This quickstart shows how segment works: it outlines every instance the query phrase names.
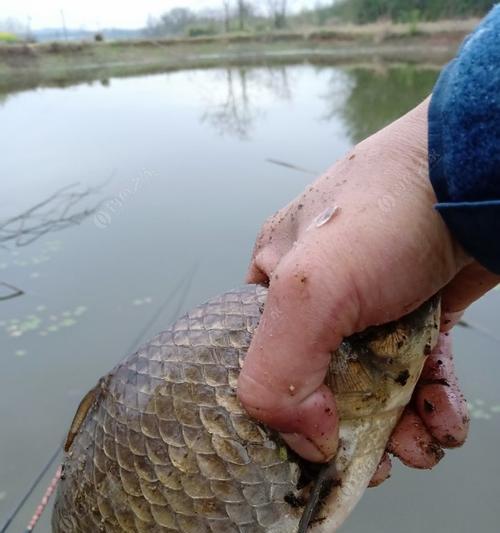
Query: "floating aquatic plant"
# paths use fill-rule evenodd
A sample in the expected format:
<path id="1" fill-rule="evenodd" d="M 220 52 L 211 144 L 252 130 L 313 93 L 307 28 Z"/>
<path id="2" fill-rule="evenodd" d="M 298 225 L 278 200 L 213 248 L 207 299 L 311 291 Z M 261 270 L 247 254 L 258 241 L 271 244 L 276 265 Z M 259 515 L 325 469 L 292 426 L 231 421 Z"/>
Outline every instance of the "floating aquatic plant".
<path id="1" fill-rule="evenodd" d="M 485 401 L 481 399 L 476 399 L 468 402 L 469 412 L 472 419 L 479 419 L 488 420 L 492 419 L 494 415 L 500 415 L 500 404 L 487 405 Z"/>
<path id="2" fill-rule="evenodd" d="M 78 323 L 78 317 L 82 316 L 87 310 L 86 306 L 80 305 L 71 310 L 65 310 L 58 314 L 54 313 L 47 314 L 47 307 L 43 305 L 36 306 L 37 315 L 33 313 L 26 315 L 23 319 L 16 318 L 0 321 L 0 327 L 4 328 L 7 334 L 11 337 L 20 337 L 31 332 L 38 331 L 39 335 L 44 336 L 58 331 L 62 328 L 74 326 Z"/>
<path id="3" fill-rule="evenodd" d="M 148 297 L 134 299 L 132 303 L 135 306 L 139 306 L 147 304 L 152 303 L 152 298 L 148 296 Z"/>

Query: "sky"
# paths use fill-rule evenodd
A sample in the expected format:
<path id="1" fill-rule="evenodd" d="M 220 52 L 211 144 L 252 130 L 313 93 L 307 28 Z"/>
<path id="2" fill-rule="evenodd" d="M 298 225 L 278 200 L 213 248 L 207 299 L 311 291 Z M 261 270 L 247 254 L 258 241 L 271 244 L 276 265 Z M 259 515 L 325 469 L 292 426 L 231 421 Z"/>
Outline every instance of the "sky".
<path id="1" fill-rule="evenodd" d="M 25 26 L 29 20 L 31 29 L 60 27 L 62 23 L 61 9 L 63 12 L 67 27 L 74 29 L 83 28 L 92 30 L 102 28 L 140 28 L 145 26 L 148 16 L 156 17 L 174 7 L 188 7 L 194 10 L 206 8 L 218 8 L 222 6 L 222 0 L 143 0 L 137 1 L 123 0 L 119 1 L 115 0 L 0 0 L 0 21 L 11 18 L 17 19 Z M 293 0 L 294 6 L 314 6 L 317 0 Z M 265 4 L 267 0 L 253 0 Z"/>

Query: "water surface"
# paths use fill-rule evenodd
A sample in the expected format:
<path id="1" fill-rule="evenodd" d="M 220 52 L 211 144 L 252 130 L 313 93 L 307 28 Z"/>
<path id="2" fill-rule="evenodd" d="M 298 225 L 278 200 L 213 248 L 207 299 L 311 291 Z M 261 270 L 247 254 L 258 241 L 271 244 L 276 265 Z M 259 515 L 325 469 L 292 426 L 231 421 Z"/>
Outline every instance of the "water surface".
<path id="1" fill-rule="evenodd" d="M 0 302 L 0 329 L 3 370 L 0 376 L 0 519 L 6 517 L 60 441 L 83 394 L 141 339 L 164 328 L 175 315 L 219 292 L 242 283 L 256 233 L 265 218 L 300 192 L 311 179 L 345 153 L 352 145 L 410 109 L 430 92 L 438 72 L 416 67 L 313 67 L 306 64 L 287 67 L 211 69 L 107 80 L 64 88 L 43 88 L 1 95 L 0 104 L 1 185 L 0 189 L 0 280 L 23 290 L 26 294 Z M 492 532 L 498 529 L 500 407 L 498 341 L 463 328 L 456 333 L 457 362 L 467 397 L 475 402 L 470 440 L 462 450 L 452 451 L 434 472 L 417 472 L 396 466 L 392 479 L 377 490 L 369 491 L 343 530 L 351 533 Z M 494 292 L 470 310 L 467 319 L 493 331 L 496 326 L 500 292 Z M 10 531 L 23 531 L 41 495 L 42 486 L 20 514 Z M 47 512 L 37 530 L 49 531 Z M 14 289 L 0 286 L 0 298 Z M 299 170 L 280 165 L 276 161 L 297 165 Z M 185 284 L 191 272 L 196 272 L 190 287 Z"/>

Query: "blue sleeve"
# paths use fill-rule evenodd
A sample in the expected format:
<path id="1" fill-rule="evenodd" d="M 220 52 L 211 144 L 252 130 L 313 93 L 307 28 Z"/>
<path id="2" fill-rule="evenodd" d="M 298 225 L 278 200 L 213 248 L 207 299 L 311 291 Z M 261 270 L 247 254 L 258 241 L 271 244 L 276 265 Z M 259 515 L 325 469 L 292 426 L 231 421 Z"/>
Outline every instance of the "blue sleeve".
<path id="1" fill-rule="evenodd" d="M 464 42 L 457 56 L 442 72 L 434 89 L 429 109 L 429 162 L 430 178 L 438 200 L 436 207 L 454 236 L 466 251 L 490 271 L 500 274 L 500 4 L 497 4 L 475 31 Z"/>

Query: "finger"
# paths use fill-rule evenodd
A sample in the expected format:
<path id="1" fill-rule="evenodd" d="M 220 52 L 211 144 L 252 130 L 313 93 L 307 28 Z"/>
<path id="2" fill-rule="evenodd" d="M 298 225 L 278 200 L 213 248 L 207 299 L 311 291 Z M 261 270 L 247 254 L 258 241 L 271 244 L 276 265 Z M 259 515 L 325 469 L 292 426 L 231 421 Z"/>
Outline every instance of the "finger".
<path id="1" fill-rule="evenodd" d="M 442 294 L 442 304 L 444 312 L 453 312 L 462 311 L 490 290 L 500 283 L 500 276 L 492 273 L 487 270 L 477 262 L 473 262 L 461 270 L 457 275 L 445 288 Z"/>
<path id="2" fill-rule="evenodd" d="M 290 250 L 296 237 L 297 231 L 296 219 L 293 213 L 291 206 L 287 206 L 270 217 L 263 225 L 256 240 L 246 278 L 247 283 L 267 283 L 275 269 L 280 259 Z"/>
<path id="3" fill-rule="evenodd" d="M 335 454 L 338 440 L 338 421 L 336 407 L 332 393 L 323 383 L 330 360 L 331 348 L 340 342 L 333 329 L 324 325 L 325 317 L 330 317 L 329 298 L 325 298 L 324 281 L 329 284 L 317 269 L 313 271 L 308 265 L 298 266 L 301 259 L 290 253 L 281 260 L 270 282 L 270 289 L 262 318 L 244 363 L 238 384 L 238 394 L 243 404 L 251 415 L 285 434 L 284 438 L 295 451 L 307 459 L 315 461 L 326 461 Z M 344 309 L 349 313 L 347 304 Z"/>
<path id="4" fill-rule="evenodd" d="M 450 448 L 460 446 L 465 442 L 469 428 L 469 415 L 466 401 L 460 389 L 454 368 L 451 337 L 447 334 L 441 334 L 437 346 L 427 360 L 415 394 L 415 403 L 418 414 L 431 434 L 442 446 Z"/>
<path id="5" fill-rule="evenodd" d="M 389 452 L 397 457 L 407 466 L 419 469 L 431 469 L 443 458 L 444 452 L 438 443 L 435 441 L 418 415 L 412 407 L 407 407 L 401 419 L 392 435 L 387 448 Z"/>
<path id="6" fill-rule="evenodd" d="M 375 473 L 370 482 L 369 487 L 373 488 L 378 486 L 389 478 L 391 474 L 392 464 L 391 460 L 387 452 L 385 452 L 379 464 Z"/>
<path id="7" fill-rule="evenodd" d="M 278 264 L 280 259 L 280 252 L 273 247 L 265 247 L 252 259 L 246 278 L 246 283 L 268 284 L 273 272 Z"/>
<path id="8" fill-rule="evenodd" d="M 245 278 L 245 282 L 251 284 L 256 284 L 267 285 L 269 282 L 269 277 L 264 271 L 260 269 L 253 260 L 250 265 Z"/>

